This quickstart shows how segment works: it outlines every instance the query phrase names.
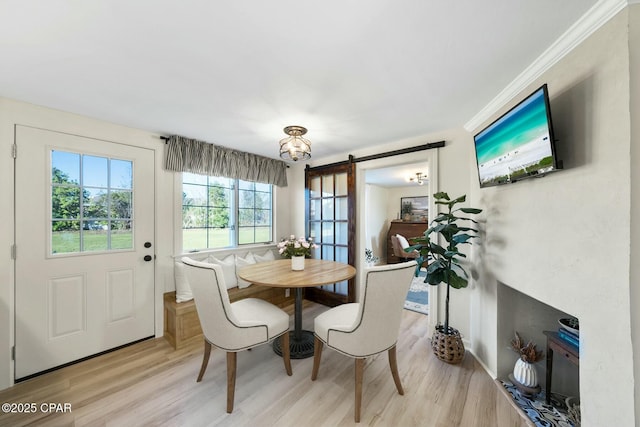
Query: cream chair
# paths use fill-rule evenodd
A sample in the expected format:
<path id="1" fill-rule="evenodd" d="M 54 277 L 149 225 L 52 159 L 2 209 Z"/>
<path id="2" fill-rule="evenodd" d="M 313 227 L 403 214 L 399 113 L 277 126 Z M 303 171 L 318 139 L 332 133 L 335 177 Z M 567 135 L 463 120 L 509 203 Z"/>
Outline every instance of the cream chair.
<path id="1" fill-rule="evenodd" d="M 405 261 L 411 259 L 415 259 L 420 255 L 418 251 L 414 250 L 411 252 L 405 252 L 404 249 L 409 247 L 410 245 L 408 241 L 404 236 L 399 234 L 395 235 L 392 235 L 391 238 L 393 252 L 395 256 Z"/>
<path id="2" fill-rule="evenodd" d="M 274 305 L 259 299 L 249 298 L 230 303 L 224 280 L 222 269 L 219 265 L 195 261 L 186 257 L 181 259 L 185 266 L 185 272 L 191 286 L 197 311 L 204 337 L 204 355 L 197 382 L 201 381 L 208 364 L 212 345 L 227 352 L 227 413 L 233 412 L 237 358 L 237 351 L 248 349 L 267 342 L 282 335 L 283 359 L 287 375 L 292 376 L 289 348 L 289 315 Z"/>
<path id="3" fill-rule="evenodd" d="M 315 337 L 314 363 L 311 379 L 316 380 L 319 368 L 323 344 L 347 356 L 355 358 L 355 421 L 359 423 L 362 394 L 363 367 L 365 358 L 388 350 L 390 368 L 399 395 L 404 394 L 397 368 L 396 355 L 396 345 L 404 304 L 416 267 L 416 261 L 410 261 L 405 263 L 377 266 L 365 271 L 364 283 L 357 303 L 346 304 L 335 307 L 316 317 L 314 324 Z"/>

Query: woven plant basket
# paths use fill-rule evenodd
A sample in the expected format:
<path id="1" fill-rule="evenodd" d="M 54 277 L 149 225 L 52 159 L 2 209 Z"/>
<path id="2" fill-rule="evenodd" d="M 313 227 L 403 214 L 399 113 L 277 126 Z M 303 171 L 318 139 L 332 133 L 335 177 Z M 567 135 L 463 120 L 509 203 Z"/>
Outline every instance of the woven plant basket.
<path id="1" fill-rule="evenodd" d="M 441 360 L 447 363 L 454 364 L 460 363 L 464 359 L 465 350 L 460 333 L 457 329 L 450 327 L 448 333 L 445 333 L 443 325 L 437 325 L 431 340 L 431 345 L 435 355 Z"/>

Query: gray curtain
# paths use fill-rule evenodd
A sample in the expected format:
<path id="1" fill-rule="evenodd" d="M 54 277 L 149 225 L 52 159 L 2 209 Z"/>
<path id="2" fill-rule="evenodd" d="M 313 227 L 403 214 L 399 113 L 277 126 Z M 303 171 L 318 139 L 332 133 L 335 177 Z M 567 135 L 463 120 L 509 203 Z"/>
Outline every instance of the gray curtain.
<path id="1" fill-rule="evenodd" d="M 273 159 L 204 142 L 175 135 L 170 137 L 166 145 L 164 166 L 167 171 L 185 172 L 238 179 L 248 181 L 266 183 L 281 186 L 287 186 L 286 165 L 284 161 Z"/>

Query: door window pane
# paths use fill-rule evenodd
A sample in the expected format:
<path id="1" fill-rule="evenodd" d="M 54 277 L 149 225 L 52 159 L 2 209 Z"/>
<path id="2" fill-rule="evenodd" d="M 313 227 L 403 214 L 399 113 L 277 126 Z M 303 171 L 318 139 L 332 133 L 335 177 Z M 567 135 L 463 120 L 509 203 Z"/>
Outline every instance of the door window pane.
<path id="1" fill-rule="evenodd" d="M 65 183 L 79 185 L 80 181 L 80 154 L 53 150 L 51 154 L 52 170 L 52 183 Z"/>
<path id="2" fill-rule="evenodd" d="M 333 180 L 333 175 L 326 175 L 322 176 L 322 196 L 325 197 L 330 197 L 334 195 Z"/>
<path id="3" fill-rule="evenodd" d="M 131 161 L 128 161 L 112 159 L 111 161 L 110 178 L 110 188 L 125 189 L 132 190 L 133 188 L 132 176 L 133 164 Z"/>
<path id="4" fill-rule="evenodd" d="M 334 218 L 334 201 L 333 197 L 328 199 L 322 199 L 322 219 L 325 220 L 333 220 Z"/>
<path id="5" fill-rule="evenodd" d="M 336 261 L 344 263 L 348 263 L 348 252 L 346 247 L 343 247 L 337 246 L 335 251 Z"/>
<path id="6" fill-rule="evenodd" d="M 347 245 L 348 243 L 348 231 L 347 233 L 348 226 L 346 222 L 337 222 L 339 223 L 335 223 L 335 242 L 338 244 Z"/>
<path id="7" fill-rule="evenodd" d="M 80 221 L 52 221 L 52 228 L 51 245 L 53 254 L 62 253 L 80 252 Z"/>
<path id="8" fill-rule="evenodd" d="M 322 245 L 322 259 L 327 260 L 333 261 L 334 259 L 334 247 L 331 245 Z"/>
<path id="9" fill-rule="evenodd" d="M 348 220 L 348 201 L 346 197 L 341 197 L 339 198 L 335 198 L 336 210 L 336 220 Z"/>
<path id="10" fill-rule="evenodd" d="M 348 192 L 347 191 L 347 173 L 342 173 L 340 174 L 336 174 L 335 177 L 335 192 L 336 196 L 347 196 Z"/>
<path id="11" fill-rule="evenodd" d="M 111 221 L 111 249 L 125 249 L 133 247 L 133 235 L 131 227 L 131 221 Z"/>
<path id="12" fill-rule="evenodd" d="M 82 177 L 83 175 L 82 185 L 89 187 L 100 187 L 104 188 L 108 187 L 108 158 L 84 155 L 82 157 Z"/>
<path id="13" fill-rule="evenodd" d="M 321 235 L 321 223 L 319 222 L 314 222 L 310 224 L 310 237 L 317 243 L 322 242 Z"/>
<path id="14" fill-rule="evenodd" d="M 133 195 L 131 191 L 121 190 L 115 190 L 110 192 L 110 217 L 113 219 L 128 219 L 132 218 L 132 199 Z"/>
<path id="15" fill-rule="evenodd" d="M 325 243 L 334 243 L 334 232 L 333 227 L 334 223 L 333 222 L 329 222 L 327 223 L 322 223 L 322 242 Z"/>
<path id="16" fill-rule="evenodd" d="M 310 197 L 314 198 L 319 197 L 321 196 L 320 187 L 320 181 L 321 183 L 320 177 L 315 177 L 311 179 L 310 193 Z"/>
<path id="17" fill-rule="evenodd" d="M 133 162 L 91 155 L 51 150 L 51 254 L 64 254 L 81 252 L 133 249 L 132 203 Z"/>

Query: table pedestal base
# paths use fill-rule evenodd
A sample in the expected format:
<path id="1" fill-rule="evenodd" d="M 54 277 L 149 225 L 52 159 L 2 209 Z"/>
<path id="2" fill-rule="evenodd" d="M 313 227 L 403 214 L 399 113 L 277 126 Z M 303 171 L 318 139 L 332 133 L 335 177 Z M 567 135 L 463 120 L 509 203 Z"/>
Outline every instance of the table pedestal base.
<path id="1" fill-rule="evenodd" d="M 299 332 L 299 337 L 296 337 L 296 331 L 289 331 L 290 345 L 290 359 L 302 359 L 312 357 L 314 353 L 314 342 L 315 338 L 313 332 L 304 330 Z M 273 349 L 276 354 L 282 356 L 282 341 L 280 336 L 273 341 Z"/>

